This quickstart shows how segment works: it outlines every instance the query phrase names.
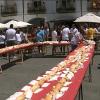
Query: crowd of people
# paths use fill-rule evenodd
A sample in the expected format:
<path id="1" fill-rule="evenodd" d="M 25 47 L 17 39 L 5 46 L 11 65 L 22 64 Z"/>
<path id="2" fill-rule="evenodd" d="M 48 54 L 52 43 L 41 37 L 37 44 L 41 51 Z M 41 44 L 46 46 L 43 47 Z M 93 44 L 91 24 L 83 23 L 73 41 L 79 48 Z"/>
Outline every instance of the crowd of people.
<path id="1" fill-rule="evenodd" d="M 95 34 L 100 32 L 100 28 L 99 24 L 91 24 L 87 25 L 89 24 L 78 25 L 72 24 L 72 26 L 70 27 L 67 25 L 58 26 L 55 28 L 54 29 L 52 32 L 52 40 L 61 41 L 61 40 L 64 41 L 70 41 L 72 50 L 70 51 L 72 51 L 77 47 L 79 43 L 85 41 L 86 43 L 86 40 L 92 40 L 96 41 L 97 40 L 96 36 L 97 35 Z"/>
<path id="2" fill-rule="evenodd" d="M 23 31 L 20 29 L 15 29 L 13 28 L 13 24 L 11 24 L 9 29 L 1 30 L 0 33 L 0 48 L 2 48 L 8 46 L 12 46 L 17 44 L 24 43 L 24 42 L 26 39 L 24 31 Z"/>
<path id="3" fill-rule="evenodd" d="M 93 24 L 87 25 L 89 24 L 79 25 L 71 24 L 73 25 L 69 27 L 68 25 L 55 25 L 52 30 L 48 27 L 40 26 L 33 28 L 31 28 L 31 32 L 30 29 L 29 30 L 30 32 L 27 31 L 25 30 L 26 28 L 23 30 L 20 28 L 15 29 L 13 28 L 13 24 L 11 24 L 9 29 L 7 29 L 3 31 L 1 29 L 0 34 L 0 48 L 2 48 L 6 46 L 12 46 L 12 45 L 24 43 L 29 42 L 41 42 L 50 40 L 55 41 L 70 41 L 72 50 L 70 51 L 72 51 L 77 47 L 80 42 L 86 40 L 84 39 L 92 40 L 96 40 L 95 35 L 96 37 L 96 33 L 100 32 L 100 26 L 96 24 L 95 25 Z"/>

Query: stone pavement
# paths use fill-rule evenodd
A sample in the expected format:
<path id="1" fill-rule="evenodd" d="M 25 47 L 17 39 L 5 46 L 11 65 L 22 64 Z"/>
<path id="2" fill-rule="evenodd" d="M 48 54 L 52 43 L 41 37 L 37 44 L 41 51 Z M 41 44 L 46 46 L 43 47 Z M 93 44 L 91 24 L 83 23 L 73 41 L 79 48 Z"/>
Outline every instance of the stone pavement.
<path id="1" fill-rule="evenodd" d="M 56 65 L 57 64 L 65 58 L 63 56 L 59 57 L 59 56 L 54 57 L 50 56 L 41 57 L 40 55 L 40 57 L 36 56 L 38 57 L 29 58 L 24 61 L 24 63 L 20 64 L 13 64 L 13 63 L 5 66 L 8 66 L 8 68 L 3 70 L 3 72 L 4 73 L 0 74 L 0 100 L 7 100 L 5 99 L 9 97 L 9 96 L 13 94 L 27 84 L 32 80 L 37 78 L 39 76 L 45 73 L 45 71 L 49 70 L 50 69 Z M 92 67 L 92 79 L 93 79 L 91 83 L 88 82 L 87 76 L 88 74 L 86 76 L 83 82 L 83 90 L 84 100 L 100 100 L 100 77 L 99 79 L 100 75 L 100 69 L 98 69 L 98 67 L 100 63 L 100 57 L 99 55 L 95 55 L 94 59 L 94 63 Z"/>

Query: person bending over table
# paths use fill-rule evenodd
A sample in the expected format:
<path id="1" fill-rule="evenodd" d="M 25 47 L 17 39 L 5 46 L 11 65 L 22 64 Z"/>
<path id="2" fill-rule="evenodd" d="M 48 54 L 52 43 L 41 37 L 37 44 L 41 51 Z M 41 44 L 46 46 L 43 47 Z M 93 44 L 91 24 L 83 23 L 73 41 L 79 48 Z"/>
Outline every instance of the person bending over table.
<path id="1" fill-rule="evenodd" d="M 83 37 L 81 33 L 77 30 L 73 33 L 73 35 L 71 41 L 71 51 L 72 51 L 77 48 L 78 44 L 82 41 L 86 39 L 83 39 Z"/>

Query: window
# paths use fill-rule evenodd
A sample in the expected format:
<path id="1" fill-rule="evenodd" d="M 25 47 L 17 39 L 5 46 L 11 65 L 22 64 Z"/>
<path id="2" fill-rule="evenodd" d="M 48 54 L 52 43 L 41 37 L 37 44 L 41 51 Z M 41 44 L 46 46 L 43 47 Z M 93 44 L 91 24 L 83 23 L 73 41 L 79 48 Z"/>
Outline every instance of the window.
<path id="1" fill-rule="evenodd" d="M 43 5 L 41 5 L 41 1 L 34 1 L 34 7 L 37 7 L 35 8 L 40 7 Z"/>
<path id="2" fill-rule="evenodd" d="M 100 10 L 100 0 L 87 0 L 87 6 L 89 11 L 96 11 Z"/>
<path id="3" fill-rule="evenodd" d="M 45 13 L 46 11 L 45 4 L 46 3 L 40 0 L 36 1 L 33 1 L 31 4 L 29 1 L 28 6 L 28 13 Z"/>
<path id="4" fill-rule="evenodd" d="M 57 0 L 56 3 L 56 10 L 58 13 L 62 13 L 71 12 L 75 11 L 75 0 Z"/>
<path id="5" fill-rule="evenodd" d="M 65 9 L 66 7 L 66 0 L 62 0 L 62 5 Z"/>

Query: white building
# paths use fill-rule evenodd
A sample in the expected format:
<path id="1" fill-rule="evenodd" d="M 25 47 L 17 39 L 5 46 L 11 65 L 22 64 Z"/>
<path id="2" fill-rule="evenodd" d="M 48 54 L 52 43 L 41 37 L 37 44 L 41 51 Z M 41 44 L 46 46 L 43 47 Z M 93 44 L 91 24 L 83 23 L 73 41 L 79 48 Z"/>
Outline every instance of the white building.
<path id="1" fill-rule="evenodd" d="M 47 21 L 51 22 L 59 20 L 73 20 L 82 15 L 87 13 L 88 12 L 92 12 L 90 11 L 97 13 L 95 14 L 100 15 L 100 0 L 0 0 L 0 20 L 2 21 L 10 19 L 23 20 L 27 22 L 31 19 L 36 18 L 44 18 L 46 22 Z"/>

